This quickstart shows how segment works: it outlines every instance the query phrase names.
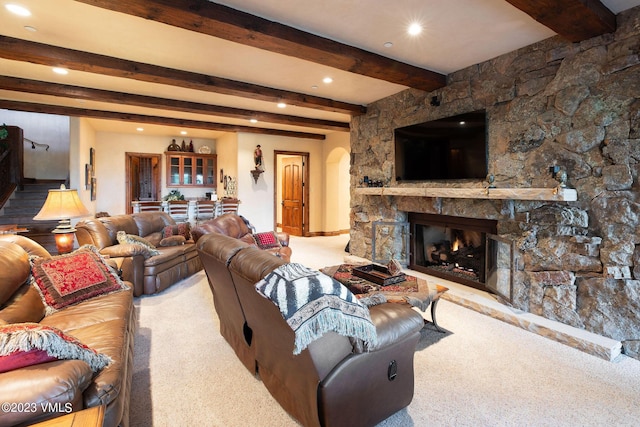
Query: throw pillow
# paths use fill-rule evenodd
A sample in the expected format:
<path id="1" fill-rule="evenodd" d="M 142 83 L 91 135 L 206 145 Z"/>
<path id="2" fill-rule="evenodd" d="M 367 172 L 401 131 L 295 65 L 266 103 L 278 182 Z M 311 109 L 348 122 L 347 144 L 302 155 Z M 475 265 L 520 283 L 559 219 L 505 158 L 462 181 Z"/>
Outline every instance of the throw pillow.
<path id="1" fill-rule="evenodd" d="M 94 372 L 101 370 L 112 361 L 108 356 L 97 352 L 82 343 L 73 337 L 56 328 L 34 323 L 18 323 L 0 327 L 0 373 L 55 360 L 67 360 L 72 359 L 85 361 Z"/>
<path id="2" fill-rule="evenodd" d="M 281 246 L 279 241 L 275 232 L 271 231 L 272 232 L 267 232 L 257 233 L 253 234 L 253 236 L 257 246 L 261 249 L 267 249 L 280 248 Z"/>
<path id="3" fill-rule="evenodd" d="M 126 289 L 126 285 L 122 282 L 113 269 L 108 265 L 95 247 L 86 245 L 69 254 L 55 256 L 49 259 L 45 259 L 38 257 L 31 257 L 33 282 L 40 293 L 47 308 L 47 315 L 64 307 L 75 304 L 97 296 Z"/>
<path id="4" fill-rule="evenodd" d="M 140 245 L 146 247 L 149 251 L 152 256 L 159 255 L 160 253 L 155 246 L 145 239 L 139 236 L 131 234 L 127 234 L 126 232 L 121 230 L 122 231 L 118 231 L 116 236 L 119 243 L 122 244 L 129 244 Z"/>
<path id="5" fill-rule="evenodd" d="M 179 223 L 175 225 L 171 225 L 165 226 L 163 230 L 163 234 L 164 238 L 173 236 L 178 235 L 184 236 L 185 240 L 190 240 L 192 236 L 191 235 L 191 230 L 189 221 L 183 223 Z"/>
<path id="6" fill-rule="evenodd" d="M 174 236 L 166 237 L 162 239 L 158 244 L 162 247 L 172 246 L 176 246 L 185 244 L 186 240 L 184 236 L 180 235 L 176 235 Z"/>

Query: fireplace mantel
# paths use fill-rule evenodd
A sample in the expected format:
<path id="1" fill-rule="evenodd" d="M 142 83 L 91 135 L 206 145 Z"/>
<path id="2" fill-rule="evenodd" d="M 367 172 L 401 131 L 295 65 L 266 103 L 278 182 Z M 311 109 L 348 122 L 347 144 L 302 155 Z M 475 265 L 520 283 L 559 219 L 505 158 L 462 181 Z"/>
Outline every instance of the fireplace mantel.
<path id="1" fill-rule="evenodd" d="M 395 196 L 418 197 L 443 198 L 479 199 L 518 200 L 559 201 L 569 202 L 577 200 L 577 191 L 574 189 L 557 187 L 555 188 L 461 188 L 439 187 L 420 188 L 414 187 L 360 187 L 355 189 L 355 194 L 361 195 L 378 196 Z"/>

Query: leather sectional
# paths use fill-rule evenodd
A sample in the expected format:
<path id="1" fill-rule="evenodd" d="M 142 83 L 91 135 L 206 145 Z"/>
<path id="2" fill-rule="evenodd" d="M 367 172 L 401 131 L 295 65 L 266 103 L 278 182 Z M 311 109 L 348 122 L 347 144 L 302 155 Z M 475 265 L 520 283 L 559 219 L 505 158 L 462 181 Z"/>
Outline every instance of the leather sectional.
<path id="1" fill-rule="evenodd" d="M 275 305 L 256 291 L 255 285 L 269 273 L 286 262 L 243 241 L 217 233 L 202 235 L 197 242 L 198 251 L 211 286 L 216 310 L 220 320 L 220 331 L 247 369 L 253 374 L 257 373 L 267 389 L 287 412 L 305 426 L 373 426 L 408 405 L 413 398 L 414 386 L 413 358 L 420 331 L 424 324 L 423 317 L 406 305 L 385 303 L 370 307 L 370 316 L 377 330 L 378 342 L 373 349 L 361 351 L 346 337 L 330 332 L 313 342 L 297 356 L 293 354 L 295 335 Z"/>
<path id="2" fill-rule="evenodd" d="M 218 233 L 241 240 L 251 245 L 257 245 L 256 236 L 263 233 L 254 233 L 242 217 L 234 213 L 228 213 L 202 223 L 193 228 L 192 232 L 194 241 L 197 242 L 200 237 L 213 232 Z M 290 261 L 292 252 L 289 243 L 290 238 L 288 233 L 280 232 L 273 232 L 275 245 L 265 250 L 281 258 L 286 262 Z"/>
<path id="3" fill-rule="evenodd" d="M 116 262 L 121 271 L 122 279 L 133 283 L 134 296 L 153 294 L 161 291 L 202 269 L 193 240 L 189 239 L 183 244 L 172 246 L 159 246 L 164 236 L 163 232 L 166 226 L 176 226 L 176 222 L 165 212 L 142 212 L 140 213 L 119 215 L 96 218 L 80 221 L 76 226 L 78 243 L 82 245 L 89 244 L 97 247 L 102 255 L 108 256 Z M 118 230 L 144 238 L 161 252 L 157 255 L 151 255 L 145 248 L 138 245 L 119 244 L 117 237 Z"/>
<path id="4" fill-rule="evenodd" d="M 30 271 L 29 256 L 34 255 L 50 260 L 51 255 L 39 244 L 23 236 L 15 235 L 2 235 L 0 239 L 0 326 L 28 323 L 55 328 L 75 338 L 92 349 L 111 358 L 111 363 L 95 374 L 84 360 L 57 360 L 25 367 L 0 373 L 0 401 L 6 405 L 12 403 L 23 406 L 4 406 L 0 414 L 0 426 L 23 425 L 62 415 L 73 407 L 73 411 L 101 405 L 105 406 L 104 427 L 129 426 L 129 405 L 131 384 L 133 372 L 133 353 L 136 319 L 130 282 L 125 290 L 98 296 L 64 308 L 45 316 L 45 306 L 38 291 L 27 279 Z"/>

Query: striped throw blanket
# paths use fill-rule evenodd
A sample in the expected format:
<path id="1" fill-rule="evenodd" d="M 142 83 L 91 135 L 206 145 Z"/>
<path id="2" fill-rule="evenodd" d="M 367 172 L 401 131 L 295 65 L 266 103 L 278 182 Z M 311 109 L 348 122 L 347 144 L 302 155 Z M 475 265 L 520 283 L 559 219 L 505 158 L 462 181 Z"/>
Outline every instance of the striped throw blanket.
<path id="1" fill-rule="evenodd" d="M 295 333 L 295 341 L 293 354 L 299 354 L 313 341 L 321 337 L 324 333 L 332 331 L 344 336 L 361 340 L 369 347 L 375 345 L 377 340 L 376 330 L 371 320 L 368 309 L 344 286 L 329 276 L 296 263 L 290 263 L 277 268 L 255 285 L 258 292 L 273 302 L 279 309 L 283 317 Z"/>

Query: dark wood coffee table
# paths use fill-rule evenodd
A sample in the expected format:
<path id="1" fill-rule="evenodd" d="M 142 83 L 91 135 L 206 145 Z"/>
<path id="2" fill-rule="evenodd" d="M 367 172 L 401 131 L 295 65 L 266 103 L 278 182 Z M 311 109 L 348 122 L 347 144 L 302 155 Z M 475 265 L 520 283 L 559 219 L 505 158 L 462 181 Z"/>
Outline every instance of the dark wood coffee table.
<path id="1" fill-rule="evenodd" d="M 388 286 L 382 286 L 351 274 L 351 269 L 357 266 L 350 264 L 343 264 L 339 265 L 322 268 L 322 272 L 334 278 L 346 286 L 359 298 L 369 297 L 376 294 L 381 294 L 385 296 L 387 301 L 393 303 L 407 304 L 418 308 L 424 312 L 430 307 L 432 322 L 425 319 L 425 323 L 432 323 L 437 331 L 444 333 L 446 331 L 440 328 L 437 323 L 436 314 L 437 303 L 442 295 L 450 289 L 440 285 L 429 285 L 427 280 L 413 276 L 407 275 L 407 280 Z"/>

